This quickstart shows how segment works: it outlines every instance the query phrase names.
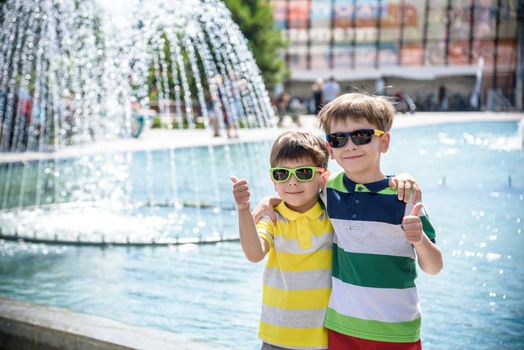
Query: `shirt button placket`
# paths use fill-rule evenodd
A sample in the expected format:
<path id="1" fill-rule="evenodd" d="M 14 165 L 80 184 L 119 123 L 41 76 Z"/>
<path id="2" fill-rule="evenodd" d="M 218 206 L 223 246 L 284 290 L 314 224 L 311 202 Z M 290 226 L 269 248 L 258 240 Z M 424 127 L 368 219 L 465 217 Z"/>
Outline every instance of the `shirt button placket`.
<path id="1" fill-rule="evenodd" d="M 354 204 L 358 205 L 360 203 L 360 199 L 358 198 L 360 193 L 364 189 L 362 185 L 358 185 L 357 184 L 356 189 Z M 354 212 L 359 210 L 357 209 L 359 208 L 355 208 L 354 211 L 353 216 L 352 214 L 352 219 L 357 219 L 358 215 Z"/>

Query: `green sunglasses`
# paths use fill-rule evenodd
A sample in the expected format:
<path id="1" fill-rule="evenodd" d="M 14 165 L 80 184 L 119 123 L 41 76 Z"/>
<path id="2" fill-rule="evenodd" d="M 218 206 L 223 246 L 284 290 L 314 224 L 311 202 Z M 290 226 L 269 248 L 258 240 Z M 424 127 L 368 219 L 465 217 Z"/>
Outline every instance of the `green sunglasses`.
<path id="1" fill-rule="evenodd" d="M 297 180 L 303 182 L 307 182 L 313 179 L 316 172 L 322 173 L 326 170 L 320 167 L 310 166 L 301 166 L 303 167 L 292 168 L 278 167 L 270 168 L 271 177 L 274 181 L 278 183 L 282 183 L 288 181 L 291 175 L 294 175 Z"/>

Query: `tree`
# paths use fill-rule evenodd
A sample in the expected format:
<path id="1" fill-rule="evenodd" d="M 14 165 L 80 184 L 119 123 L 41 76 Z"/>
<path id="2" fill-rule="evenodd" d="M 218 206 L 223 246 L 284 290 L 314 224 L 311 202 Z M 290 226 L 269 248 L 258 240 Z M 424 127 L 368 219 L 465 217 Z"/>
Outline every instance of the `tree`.
<path id="1" fill-rule="evenodd" d="M 260 69 L 267 89 L 271 89 L 276 84 L 280 83 L 288 77 L 289 72 L 285 62 L 281 56 L 281 50 L 288 45 L 283 38 L 280 31 L 275 27 L 274 23 L 273 10 L 268 0 L 224 0 L 224 2 L 231 12 L 233 19 L 237 24 L 249 43 L 249 47 L 252 52 L 257 64 Z"/>

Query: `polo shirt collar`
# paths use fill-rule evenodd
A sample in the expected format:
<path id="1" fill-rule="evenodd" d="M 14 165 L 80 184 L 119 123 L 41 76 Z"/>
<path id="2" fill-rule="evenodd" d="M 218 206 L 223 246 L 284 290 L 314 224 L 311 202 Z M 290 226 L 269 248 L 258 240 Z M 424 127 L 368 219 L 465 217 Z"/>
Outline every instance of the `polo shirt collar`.
<path id="1" fill-rule="evenodd" d="M 314 206 L 306 212 L 302 213 L 297 212 L 287 207 L 283 200 L 275 209 L 288 220 L 293 221 L 297 220 L 298 218 L 305 217 L 311 220 L 315 220 L 319 218 L 324 212 L 319 202 L 316 202 Z"/>
<path id="2" fill-rule="evenodd" d="M 357 183 L 348 178 L 344 173 L 344 184 L 349 193 L 360 192 L 368 192 L 377 193 L 389 187 L 389 178 L 387 177 L 378 181 L 370 183 L 363 184 Z"/>

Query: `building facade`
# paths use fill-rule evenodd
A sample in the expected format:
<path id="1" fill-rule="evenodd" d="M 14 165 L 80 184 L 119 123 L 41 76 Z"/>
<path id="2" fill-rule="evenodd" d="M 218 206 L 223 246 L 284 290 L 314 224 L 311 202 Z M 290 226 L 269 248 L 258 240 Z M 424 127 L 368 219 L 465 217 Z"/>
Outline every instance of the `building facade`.
<path id="1" fill-rule="evenodd" d="M 466 101 L 477 89 L 483 105 L 503 102 L 522 108 L 522 37 L 524 0 L 308 0 L 272 0 L 276 26 L 281 29 L 289 44 L 285 54 L 292 75 L 286 87 L 301 95 L 305 94 L 309 85 L 316 79 L 334 76 L 347 89 L 349 83 L 373 93 L 374 82 L 384 78 L 388 94 L 393 94 L 395 90 L 407 91 L 413 94 L 435 94 L 439 86 L 444 86 L 449 93 L 460 94 Z"/>

